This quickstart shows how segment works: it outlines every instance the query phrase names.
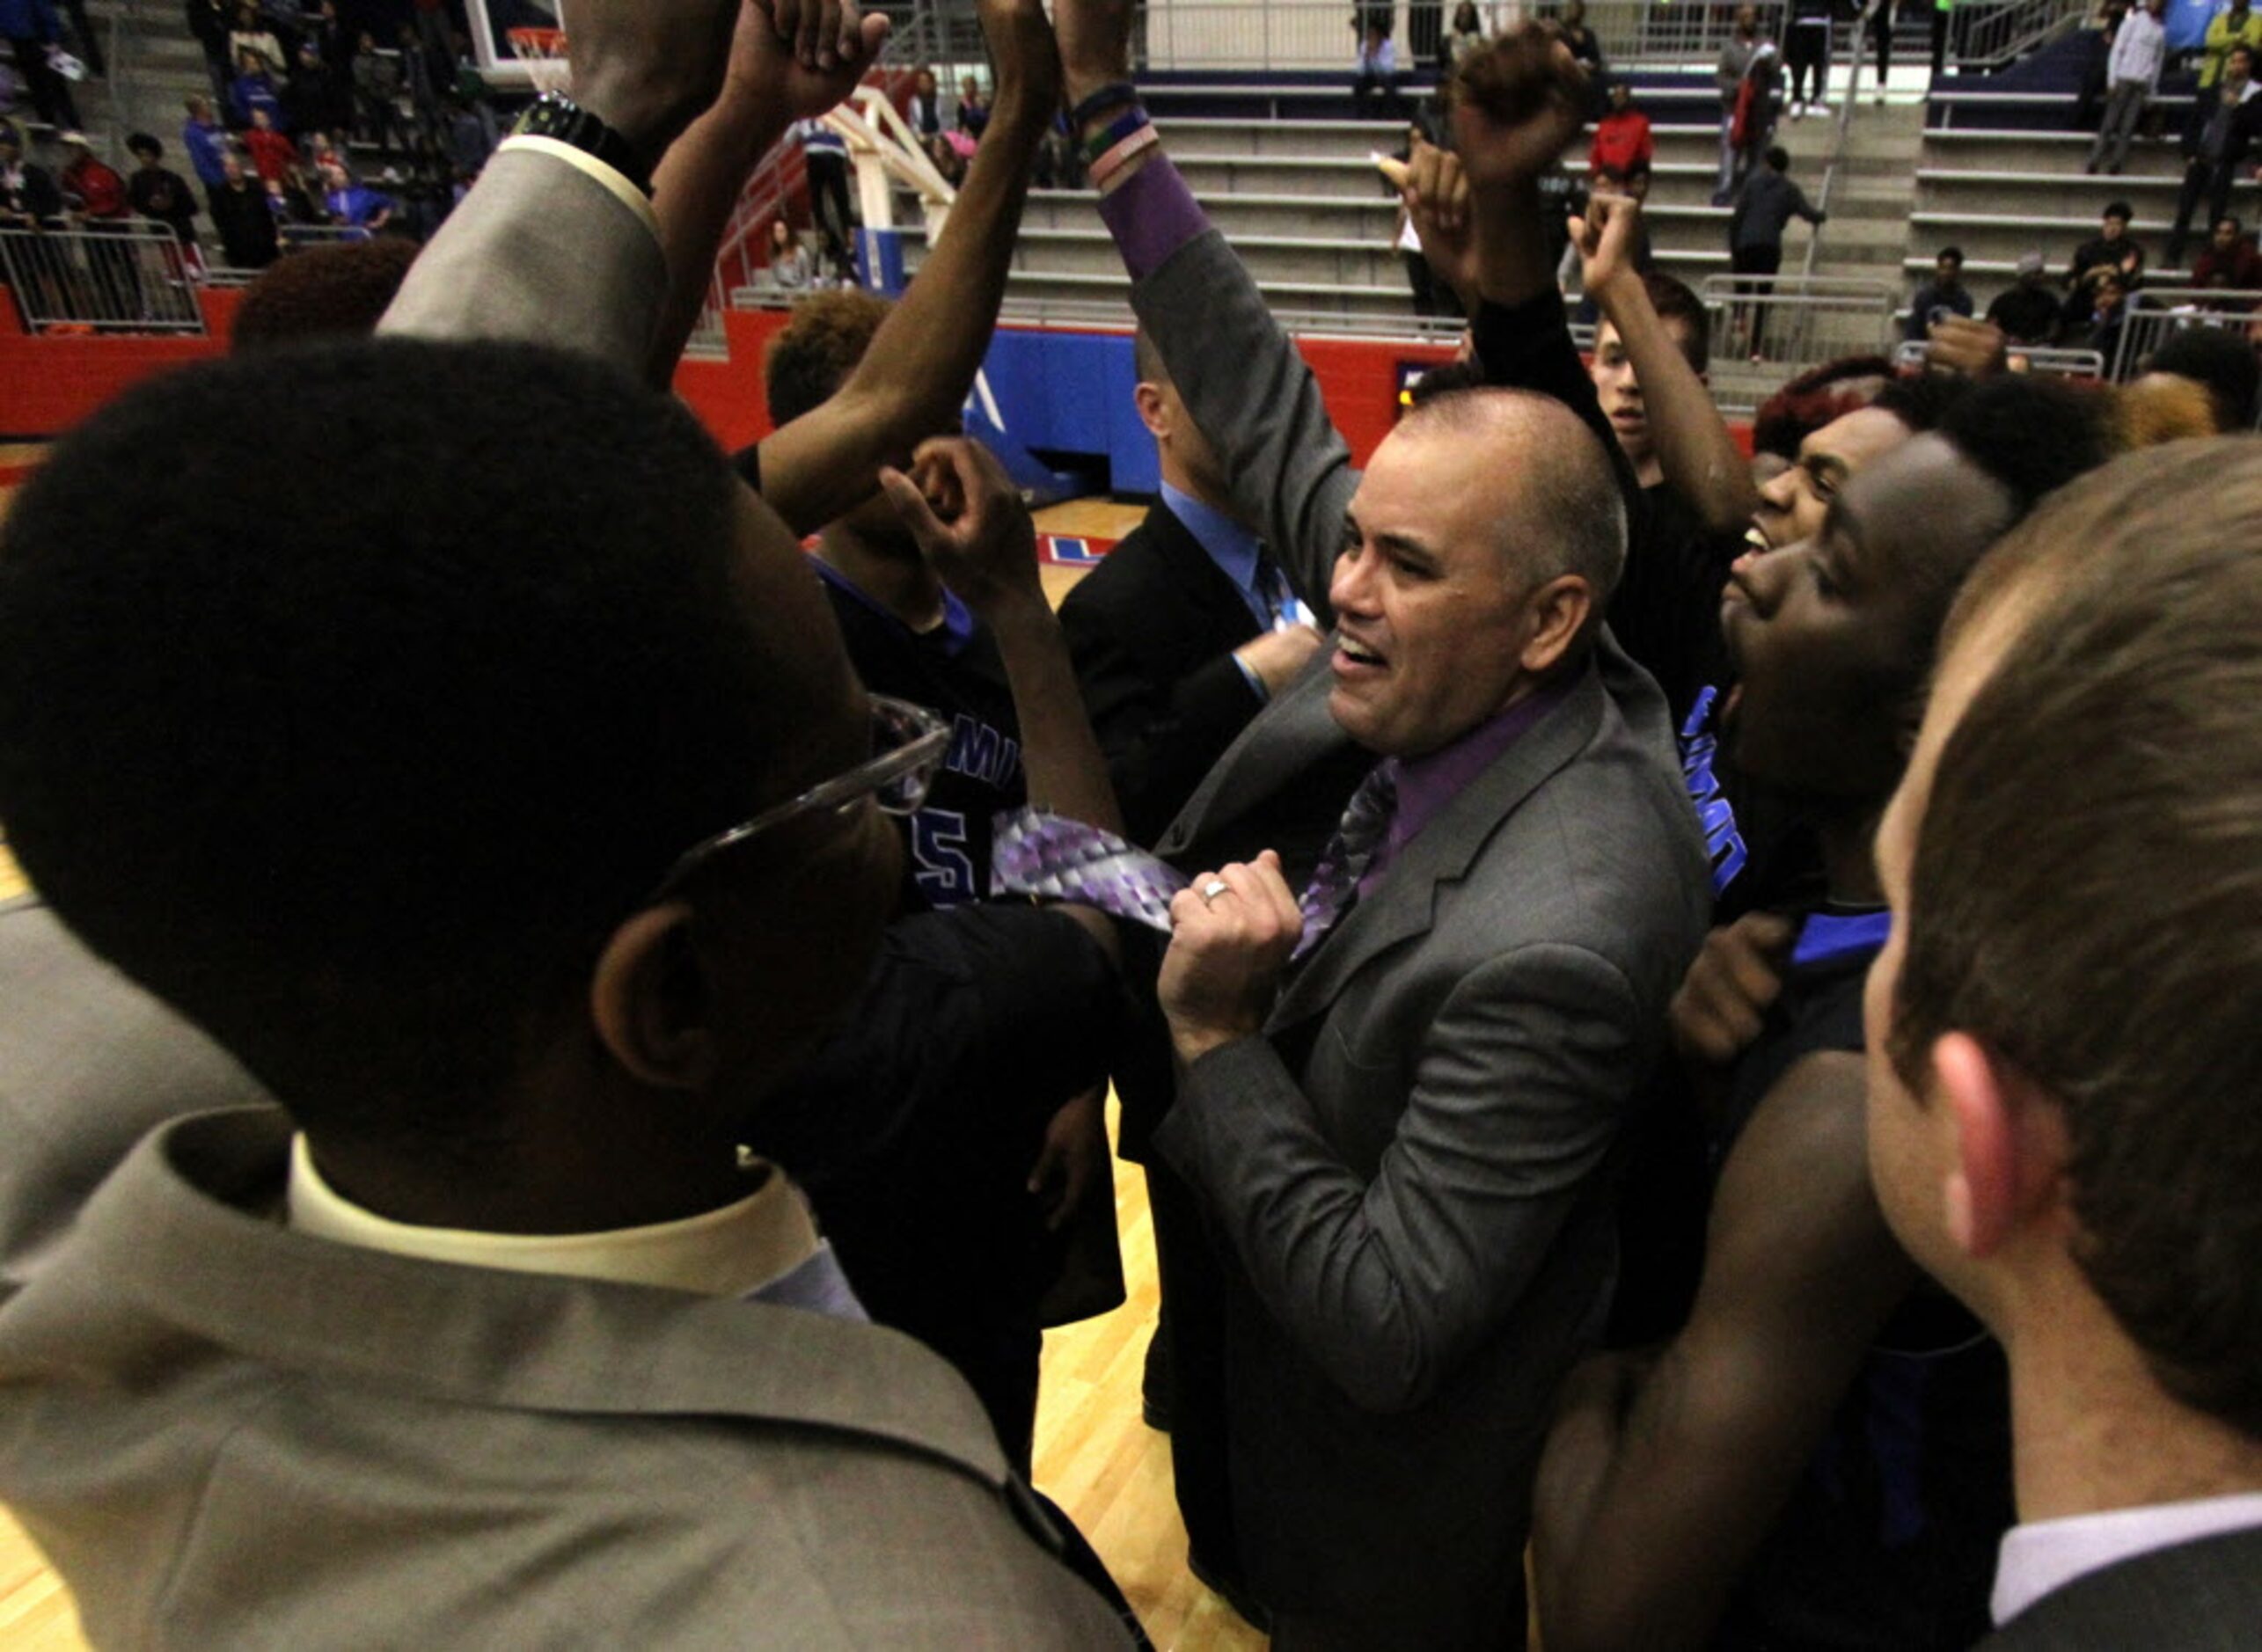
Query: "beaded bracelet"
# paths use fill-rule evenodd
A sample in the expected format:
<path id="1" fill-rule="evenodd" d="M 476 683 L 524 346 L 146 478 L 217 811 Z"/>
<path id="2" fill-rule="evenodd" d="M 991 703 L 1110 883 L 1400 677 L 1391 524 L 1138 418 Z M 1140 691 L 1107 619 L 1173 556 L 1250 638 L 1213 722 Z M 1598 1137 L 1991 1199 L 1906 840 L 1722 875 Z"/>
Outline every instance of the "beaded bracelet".
<path id="1" fill-rule="evenodd" d="M 1094 163 L 1136 131 L 1149 125 L 1149 118 L 1144 110 L 1134 106 L 1104 129 L 1084 139 L 1084 153 L 1087 164 Z"/>
<path id="2" fill-rule="evenodd" d="M 1137 89 L 1129 80 L 1108 83 L 1084 98 L 1069 112 L 1072 126 L 1079 128 L 1109 110 L 1137 101 Z"/>
<path id="3" fill-rule="evenodd" d="M 1159 142 L 1159 135 L 1152 125 L 1142 127 L 1124 139 L 1088 168 L 1089 181 L 1094 189 L 1104 189 L 1109 181 L 1124 169 L 1131 159 Z"/>

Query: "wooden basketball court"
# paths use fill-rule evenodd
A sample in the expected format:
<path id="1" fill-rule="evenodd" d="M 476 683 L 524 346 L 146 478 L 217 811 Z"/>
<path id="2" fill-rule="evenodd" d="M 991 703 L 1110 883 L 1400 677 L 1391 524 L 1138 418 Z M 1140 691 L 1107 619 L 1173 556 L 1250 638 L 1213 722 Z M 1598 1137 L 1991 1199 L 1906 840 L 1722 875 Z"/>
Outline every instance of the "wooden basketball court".
<path id="1" fill-rule="evenodd" d="M 1152 1232 L 1143 1178 L 1136 1167 L 1116 1161 L 1113 1188 L 1129 1299 L 1109 1315 L 1046 1334 L 1034 1458 L 1035 1481 L 1069 1514 L 1101 1553 L 1159 1648 L 1204 1652 L 1262 1648 L 1266 1641 L 1186 1569 L 1184 1538 L 1175 1503 L 1168 1438 L 1141 1422 L 1140 1383 L 1157 1298 Z M 0 1652 L 69 1652 L 86 1646 L 70 1597 L 21 1529 L 0 1509 Z M 1113 541 L 1138 524 L 1142 510 L 1103 501 L 1080 501 L 1038 513 L 1038 526 L 1045 533 Z M 0 517 L 16 481 L 36 459 L 38 450 L 0 447 Z M 1043 569 L 1047 593 L 1057 604 L 1087 570 L 1050 564 Z M 0 841 L 0 900 L 24 892 L 20 874 Z"/>

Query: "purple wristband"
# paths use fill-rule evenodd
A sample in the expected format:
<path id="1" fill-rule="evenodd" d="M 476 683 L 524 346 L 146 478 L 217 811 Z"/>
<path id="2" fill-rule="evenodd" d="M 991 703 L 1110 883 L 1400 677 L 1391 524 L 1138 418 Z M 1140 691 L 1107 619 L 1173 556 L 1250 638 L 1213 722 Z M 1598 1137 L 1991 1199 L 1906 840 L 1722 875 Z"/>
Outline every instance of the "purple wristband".
<path id="1" fill-rule="evenodd" d="M 1115 241 L 1128 273 L 1135 282 L 1152 274 L 1179 249 L 1210 228 L 1209 221 L 1168 156 L 1157 150 L 1149 151 L 1138 170 L 1099 201 L 1100 212 Z"/>

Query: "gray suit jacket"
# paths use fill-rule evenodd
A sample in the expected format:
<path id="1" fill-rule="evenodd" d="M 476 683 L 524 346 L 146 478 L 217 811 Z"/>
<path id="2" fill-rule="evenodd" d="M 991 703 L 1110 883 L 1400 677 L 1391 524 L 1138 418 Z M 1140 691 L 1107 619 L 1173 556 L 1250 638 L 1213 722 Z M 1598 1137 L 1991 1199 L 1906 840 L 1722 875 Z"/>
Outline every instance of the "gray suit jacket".
<path id="1" fill-rule="evenodd" d="M 1207 1056 L 1187 1072 L 1155 1144 L 1200 1192 L 1233 1268 L 1228 1385 L 1236 1516 L 1253 1589 L 1273 1608 L 1382 1620 L 1409 1646 L 1512 1645 L 1520 1638 L 1520 1561 L 1534 1471 L 1556 1384 L 1601 1322 L 1615 1258 L 1606 1166 L 1621 1115 L 1661 1043 L 1667 1000 L 1703 934 L 1709 903 L 1702 844 L 1677 769 L 1663 697 L 1606 639 L 1557 705 L 1432 819 L 1287 983 L 1264 1033 Z M 1191 409 L 1273 543 L 1308 581 L 1331 562 L 1354 477 L 1305 371 L 1218 238 L 1183 247 L 1133 296 Z M 1164 848 L 1201 841 L 1341 739 L 1326 717 L 1323 670 L 1278 697 L 1222 758 L 1166 837 Z"/>
<path id="2" fill-rule="evenodd" d="M 301 1237 L 278 1221 L 289 1124 L 209 1046 L 34 912 L 0 922 L 1 981 L 43 989 L 0 999 L 0 1060 L 12 1135 L 0 1207 L 0 1492 L 75 1589 L 90 1634 L 103 1645 L 326 1646 L 348 1641 L 458 1646 L 1114 1646 L 1127 1637 L 1104 1604 L 1053 1558 L 1059 1539 L 1007 1466 L 973 1394 L 941 1359 L 897 1334 L 783 1307 L 587 1281 L 437 1265 Z M 639 372 L 665 274 L 655 242 L 603 183 L 548 155 L 502 153 L 414 267 L 384 329 L 439 338 L 509 337 L 579 347 Z"/>
<path id="3" fill-rule="evenodd" d="M 2144 1553 L 2075 1579 L 2044 1597 L 1980 1645 L 1980 1652 L 2246 1652 L 2262 1642 L 2262 1527 L 2214 1536 Z"/>

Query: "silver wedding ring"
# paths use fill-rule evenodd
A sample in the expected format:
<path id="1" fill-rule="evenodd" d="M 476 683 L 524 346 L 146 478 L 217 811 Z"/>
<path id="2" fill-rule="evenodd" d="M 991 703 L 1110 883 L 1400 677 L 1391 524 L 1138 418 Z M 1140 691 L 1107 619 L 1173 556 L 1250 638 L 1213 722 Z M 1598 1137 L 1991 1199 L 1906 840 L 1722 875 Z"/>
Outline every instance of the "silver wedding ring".
<path id="1" fill-rule="evenodd" d="M 1212 879 L 1203 886 L 1198 892 L 1206 906 L 1213 903 L 1216 897 L 1228 890 L 1229 885 L 1223 879 Z"/>

